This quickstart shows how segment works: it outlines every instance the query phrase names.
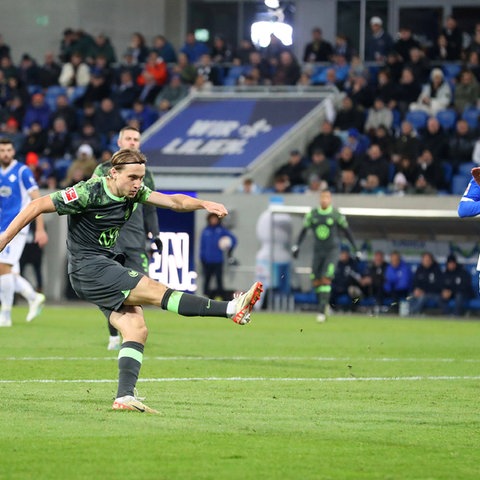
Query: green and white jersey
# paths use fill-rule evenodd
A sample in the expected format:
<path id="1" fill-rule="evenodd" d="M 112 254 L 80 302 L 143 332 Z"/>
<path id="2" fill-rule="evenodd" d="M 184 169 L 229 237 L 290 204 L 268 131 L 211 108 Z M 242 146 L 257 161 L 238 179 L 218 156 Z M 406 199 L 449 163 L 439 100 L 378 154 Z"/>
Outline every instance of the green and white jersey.
<path id="1" fill-rule="evenodd" d="M 122 228 L 117 243 L 117 247 L 119 251 L 136 250 L 144 252 L 146 243 L 147 234 L 151 232 L 153 236 L 157 236 L 159 232 L 158 220 L 156 207 L 148 205 L 139 205 L 128 222 Z M 112 166 L 110 161 L 99 164 L 93 173 L 99 177 L 107 175 Z M 145 176 L 143 182 L 150 190 L 155 190 L 154 179 L 150 171 L 146 168 Z"/>
<path id="2" fill-rule="evenodd" d="M 324 210 L 319 207 L 313 209 L 304 216 L 304 227 L 312 229 L 315 239 L 315 250 L 322 249 L 326 251 L 338 248 L 340 243 L 339 229 L 344 230 L 348 230 L 348 223 L 344 215 L 343 215 L 335 208 L 331 206 Z"/>
<path id="3" fill-rule="evenodd" d="M 113 249 L 116 244 L 120 229 L 131 216 L 138 203 L 143 203 L 148 199 L 152 191 L 147 186 L 142 186 L 135 197 L 131 199 L 124 197 L 116 197 L 107 187 L 106 177 L 97 177 L 77 184 L 72 187 L 50 194 L 58 215 L 69 215 L 68 226 L 67 247 L 69 255 L 69 271 L 71 271 L 82 258 L 94 255 L 102 255 L 110 257 L 114 255 Z"/>

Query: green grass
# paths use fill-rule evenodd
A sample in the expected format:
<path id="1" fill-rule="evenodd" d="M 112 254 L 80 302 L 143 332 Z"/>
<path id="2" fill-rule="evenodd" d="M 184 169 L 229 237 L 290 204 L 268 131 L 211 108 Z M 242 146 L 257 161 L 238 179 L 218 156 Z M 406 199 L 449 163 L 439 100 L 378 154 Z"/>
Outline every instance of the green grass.
<path id="1" fill-rule="evenodd" d="M 437 319 L 402 319 L 394 317 L 334 316 L 326 324 L 316 324 L 313 314 L 256 314 L 251 325 L 241 327 L 220 319 L 185 319 L 157 310 L 145 310 L 150 330 L 139 386 L 140 394 L 148 396 L 146 403 L 162 412 L 158 416 L 110 410 L 116 387 L 116 353 L 106 351 L 107 330 L 103 317 L 95 308 L 46 308 L 41 317 L 30 324 L 24 323 L 25 307 L 15 307 L 13 328 L 0 329 L 0 399 L 0 479 L 9 479 L 239 479 L 479 479 L 480 418 L 478 408 L 480 353 L 478 346 L 480 322 Z"/>

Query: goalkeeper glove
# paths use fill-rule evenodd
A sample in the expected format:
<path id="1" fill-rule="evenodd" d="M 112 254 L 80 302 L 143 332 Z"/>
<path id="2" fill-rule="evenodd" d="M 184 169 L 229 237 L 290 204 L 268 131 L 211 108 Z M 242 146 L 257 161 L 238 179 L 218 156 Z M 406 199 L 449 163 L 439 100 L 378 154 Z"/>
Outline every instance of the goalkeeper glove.
<path id="1" fill-rule="evenodd" d="M 148 235 L 151 243 L 151 253 L 158 252 L 156 253 L 161 254 L 163 249 L 163 245 L 159 235 L 153 236 L 150 232 Z"/>

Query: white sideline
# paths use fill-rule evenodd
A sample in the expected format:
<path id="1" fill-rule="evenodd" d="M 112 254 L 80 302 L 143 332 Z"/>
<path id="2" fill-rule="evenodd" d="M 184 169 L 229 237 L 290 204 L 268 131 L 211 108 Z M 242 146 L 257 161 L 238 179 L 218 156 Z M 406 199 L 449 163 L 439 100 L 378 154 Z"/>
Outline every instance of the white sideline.
<path id="1" fill-rule="evenodd" d="M 250 361 L 317 361 L 327 361 L 325 362 L 344 361 L 348 362 L 357 361 L 388 362 L 422 362 L 445 363 L 463 362 L 466 363 L 480 363 L 480 358 L 474 359 L 438 358 L 404 358 L 382 357 L 375 358 L 367 357 L 320 357 L 314 356 L 310 357 L 292 356 L 267 356 L 259 357 L 237 356 L 220 356 L 216 357 L 212 356 L 208 357 L 204 356 L 145 356 L 143 360 L 152 361 Z M 40 357 L 0 357 L 0 361 L 98 361 L 108 361 L 117 360 L 117 356 L 101 357 L 64 357 L 60 356 Z"/>
<path id="2" fill-rule="evenodd" d="M 465 380 L 480 380 L 480 376 L 409 376 L 405 377 L 331 377 L 333 378 L 297 377 L 290 378 L 286 377 L 178 377 L 156 378 L 149 378 L 139 379 L 138 382 L 148 383 L 181 382 L 218 382 L 222 381 L 233 382 L 257 382 L 262 381 L 267 382 L 317 382 L 321 383 L 332 382 L 376 382 L 399 381 L 442 381 Z M 115 379 L 65 379 L 61 380 L 51 379 L 26 379 L 22 380 L 0 380 L 0 384 L 53 383 L 116 383 L 119 381 Z"/>

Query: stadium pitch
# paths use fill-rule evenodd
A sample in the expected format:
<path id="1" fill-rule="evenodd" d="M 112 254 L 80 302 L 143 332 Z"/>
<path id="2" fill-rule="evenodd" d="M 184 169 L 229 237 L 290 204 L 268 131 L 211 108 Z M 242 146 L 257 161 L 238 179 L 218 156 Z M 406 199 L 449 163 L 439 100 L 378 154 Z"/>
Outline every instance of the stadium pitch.
<path id="1" fill-rule="evenodd" d="M 100 312 L 91 307 L 69 308 L 47 306 L 41 316 L 28 325 L 24 320 L 26 308 L 14 307 L 13 327 L 0 330 L 0 391 L 2 402 L 0 413 L 0 479 L 111 479 L 122 478 L 157 479 L 403 479 L 477 479 L 480 420 L 477 407 L 480 378 L 479 321 L 430 318 L 335 316 L 324 324 L 317 324 L 312 313 L 278 314 L 255 314 L 251 324 L 241 328 L 226 319 L 186 319 L 153 308 L 145 311 L 150 333 L 138 387 L 140 395 L 147 396 L 148 405 L 162 412 L 158 416 L 110 410 L 116 387 L 116 353 L 106 351 L 106 324 Z"/>

